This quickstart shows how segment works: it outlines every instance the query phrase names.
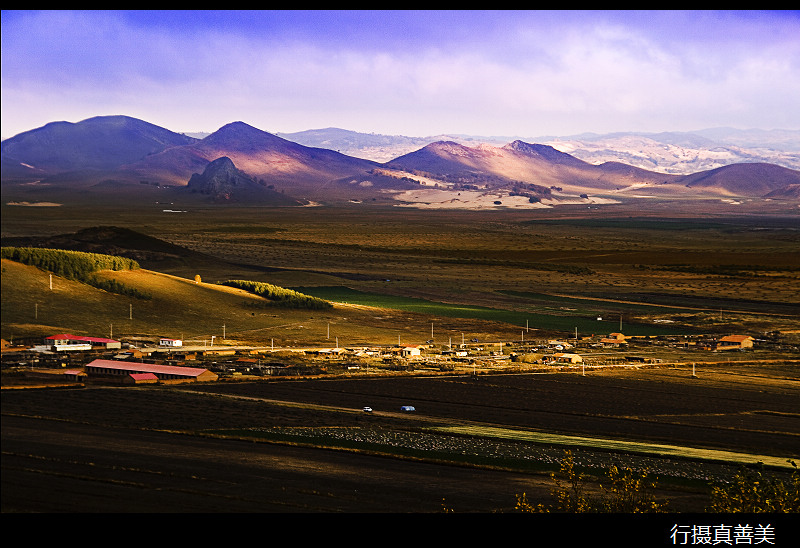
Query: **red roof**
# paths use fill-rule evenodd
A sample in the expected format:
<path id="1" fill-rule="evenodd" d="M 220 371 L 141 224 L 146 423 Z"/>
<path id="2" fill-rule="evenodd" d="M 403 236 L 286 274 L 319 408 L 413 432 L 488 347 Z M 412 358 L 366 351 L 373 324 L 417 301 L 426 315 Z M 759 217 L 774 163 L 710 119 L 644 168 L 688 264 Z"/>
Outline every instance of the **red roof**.
<path id="1" fill-rule="evenodd" d="M 154 364 L 140 363 L 111 360 L 96 359 L 89 363 L 86 367 L 97 367 L 142 373 L 166 374 L 177 375 L 187 377 L 195 377 L 207 371 L 205 368 L 195 368 L 175 366 L 167 366 Z"/>
<path id="2" fill-rule="evenodd" d="M 155 374 L 151 373 L 131 373 L 129 376 L 135 380 L 158 380 L 158 378 Z"/>
<path id="3" fill-rule="evenodd" d="M 112 339 L 104 338 L 77 336 L 69 334 L 60 334 L 47 337 L 46 340 L 63 340 L 80 341 L 96 343 L 116 343 L 120 341 L 117 341 Z"/>
<path id="4" fill-rule="evenodd" d="M 752 337 L 747 335 L 729 335 L 721 338 L 720 341 L 731 342 L 743 342 L 752 339 Z"/>

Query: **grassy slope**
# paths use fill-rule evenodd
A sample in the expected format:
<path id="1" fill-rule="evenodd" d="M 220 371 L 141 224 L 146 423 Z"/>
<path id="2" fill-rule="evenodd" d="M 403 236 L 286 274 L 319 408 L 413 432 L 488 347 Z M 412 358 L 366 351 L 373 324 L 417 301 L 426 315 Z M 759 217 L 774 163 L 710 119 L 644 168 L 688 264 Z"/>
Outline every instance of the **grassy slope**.
<path id="1" fill-rule="evenodd" d="M 404 343 L 420 343 L 429 337 L 430 321 L 428 316 L 356 305 L 338 304 L 330 311 L 299 310 L 256 307 L 251 305 L 264 300 L 245 291 L 212 283 L 196 283 L 192 280 L 143 269 L 133 271 L 101 272 L 101 276 L 113 277 L 127 286 L 135 288 L 152 296 L 148 301 L 113 294 L 53 275 L 53 289 L 49 289 L 49 273 L 8 260 L 2 260 L 2 338 L 49 335 L 59 332 L 121 338 L 139 336 L 183 338 L 188 344 L 204 344 L 216 335 L 216 344 L 235 343 L 284 346 L 318 345 L 393 344 L 401 337 Z M 493 327 L 480 322 L 459 324 L 469 335 L 486 337 Z"/>

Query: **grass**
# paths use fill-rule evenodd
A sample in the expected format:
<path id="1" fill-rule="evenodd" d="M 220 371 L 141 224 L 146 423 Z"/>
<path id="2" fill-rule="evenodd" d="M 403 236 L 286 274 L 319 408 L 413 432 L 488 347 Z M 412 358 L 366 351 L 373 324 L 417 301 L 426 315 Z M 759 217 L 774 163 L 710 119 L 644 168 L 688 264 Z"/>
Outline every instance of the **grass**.
<path id="1" fill-rule="evenodd" d="M 786 458 L 767 455 L 760 455 L 662 444 L 656 444 L 600 438 L 593 438 L 552 434 L 492 427 L 451 426 L 434 428 L 434 430 L 465 435 L 500 438 L 541 443 L 627 452 L 664 457 L 685 458 L 745 465 L 762 463 L 766 466 L 790 470 L 794 468 Z"/>
<path id="2" fill-rule="evenodd" d="M 396 296 L 360 291 L 342 286 L 335 287 L 327 286 L 294 288 L 298 291 L 331 301 L 342 302 L 382 308 L 389 308 L 433 315 L 439 317 L 478 319 L 511 324 L 522 328 L 527 326 L 532 328 L 572 332 L 576 328 L 582 333 L 609 333 L 619 330 L 618 318 L 597 320 L 597 313 L 589 313 L 590 317 L 560 313 L 549 313 L 525 312 L 476 306 L 469 306 L 431 301 L 423 299 Z M 639 325 L 627 323 L 624 330 L 627 335 L 651 335 L 674 334 L 676 330 L 655 326 Z"/>
<path id="3" fill-rule="evenodd" d="M 167 242 L 211 255 L 202 263 L 143 266 L 189 281 L 198 273 L 205 280 L 245 279 L 296 289 L 321 298 L 443 318 L 503 322 L 505 333 L 527 326 L 583 334 L 619 331 L 620 313 L 625 334 L 670 334 L 698 329 L 713 333 L 797 329 L 796 312 L 800 306 L 797 246 L 800 236 L 784 217 L 697 215 L 698 203 L 691 218 L 643 217 L 638 205 L 626 212 L 624 205 L 608 206 L 608 211 L 469 212 L 381 209 L 194 207 L 179 216 L 164 214 L 159 207 L 141 208 L 17 208 L 3 206 L 3 233 L 10 235 L 61 234 L 86 227 L 111 224 L 138 229 Z M 221 304 L 203 292 L 187 292 L 188 287 L 178 285 L 171 303 L 169 291 L 147 287 L 151 282 L 122 273 L 103 276 L 152 295 L 153 303 L 133 301 L 134 322 L 127 322 L 131 299 L 98 293 L 86 298 L 99 306 L 61 305 L 47 300 L 54 295 L 4 274 L 3 333 L 20 332 L 22 325 L 33 325 L 37 301 L 44 331 L 56 325 L 106 332 L 112 323 L 135 333 L 220 335 L 223 323 L 228 330 L 299 341 L 308 338 L 298 329 L 281 330 L 280 325 L 309 325 L 312 315 L 282 312 L 272 319 L 269 311 L 243 306 L 247 299 Z M 351 324 L 350 333 L 384 334 L 406 330 L 407 317 L 373 328 L 367 310 L 355 321 L 355 311 L 338 309 L 314 314 L 314 323 Z M 764 275 L 734 278 L 719 273 L 749 265 L 762 265 Z M 690 273 L 664 269 L 673 265 L 688 265 Z M 654 318 L 670 320 L 669 324 L 647 324 Z"/>

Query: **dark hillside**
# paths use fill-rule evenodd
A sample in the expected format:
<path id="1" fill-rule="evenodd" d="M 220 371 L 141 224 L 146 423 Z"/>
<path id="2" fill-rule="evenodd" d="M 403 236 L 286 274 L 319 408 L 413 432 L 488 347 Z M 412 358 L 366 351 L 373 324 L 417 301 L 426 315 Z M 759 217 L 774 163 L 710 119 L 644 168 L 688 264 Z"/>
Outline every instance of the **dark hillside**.
<path id="1" fill-rule="evenodd" d="M 112 226 L 98 226 L 84 229 L 72 234 L 65 234 L 41 238 L 33 237 L 3 238 L 2 246 L 48 248 L 120 256 L 135 260 L 145 267 L 163 267 L 173 264 L 187 265 L 196 262 L 216 260 L 205 255 L 129 229 Z"/>
<path id="2" fill-rule="evenodd" d="M 125 116 L 102 116 L 88 119 L 77 123 L 63 122 L 54 122 L 33 130 L 17 135 L 2 142 L 2 175 L 4 179 L 8 177 L 44 176 L 76 170 L 88 169 L 109 170 L 159 152 L 170 147 L 190 144 L 196 140 L 143 121 Z"/>

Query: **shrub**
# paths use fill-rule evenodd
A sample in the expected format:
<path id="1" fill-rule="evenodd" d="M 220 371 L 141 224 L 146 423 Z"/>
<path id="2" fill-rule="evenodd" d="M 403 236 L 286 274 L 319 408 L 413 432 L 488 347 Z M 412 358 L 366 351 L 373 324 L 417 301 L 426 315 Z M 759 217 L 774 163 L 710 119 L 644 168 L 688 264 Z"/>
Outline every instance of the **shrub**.
<path id="1" fill-rule="evenodd" d="M 750 513 L 800 513 L 800 475 L 794 461 L 790 461 L 794 469 L 787 482 L 775 476 L 770 477 L 765 474 L 762 466 L 754 471 L 742 468 L 734 477 L 730 483 L 718 483 L 712 488 L 710 512 L 727 513 L 741 512 Z"/>
<path id="2" fill-rule="evenodd" d="M 636 472 L 628 468 L 620 469 L 612 465 L 607 472 L 610 483 L 606 486 L 600 485 L 600 495 L 593 497 L 587 494 L 586 476 L 577 472 L 571 451 L 565 451 L 565 455 L 560 464 L 559 472 L 551 474 L 555 486 L 551 492 L 556 500 L 555 505 L 551 507 L 540 504 L 535 505 L 529 502 L 525 493 L 517 496 L 516 510 L 522 512 L 552 512 L 578 513 L 601 512 L 624 513 L 662 512 L 666 509 L 667 503 L 658 503 L 652 493 L 657 483 L 648 480 L 648 471 Z"/>

